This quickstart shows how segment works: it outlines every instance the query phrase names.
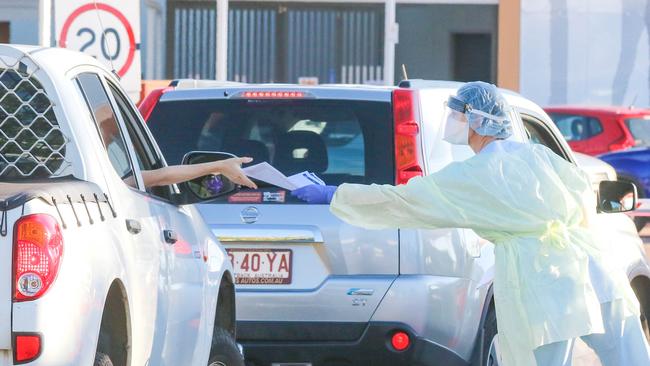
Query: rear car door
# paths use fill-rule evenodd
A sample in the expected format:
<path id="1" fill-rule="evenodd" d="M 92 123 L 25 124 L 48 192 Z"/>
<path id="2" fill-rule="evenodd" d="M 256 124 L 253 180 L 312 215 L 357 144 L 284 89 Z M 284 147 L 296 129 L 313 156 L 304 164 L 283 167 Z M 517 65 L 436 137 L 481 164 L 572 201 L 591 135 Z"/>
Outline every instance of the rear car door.
<path id="1" fill-rule="evenodd" d="M 165 300 L 158 302 L 156 321 L 156 331 L 160 336 L 157 343 L 153 345 L 151 363 L 159 365 L 177 365 L 191 363 L 198 340 L 199 324 L 204 310 L 203 281 L 206 267 L 204 263 L 201 244 L 194 227 L 191 208 L 178 206 L 170 202 L 172 186 L 159 187 L 145 187 L 140 191 L 142 204 L 148 207 L 159 228 L 155 238 L 163 242 L 165 262 L 162 268 L 166 269 L 167 276 L 163 286 L 167 288 Z M 141 171 L 157 169 L 163 167 L 163 161 L 156 150 L 128 98 L 116 85 L 108 81 L 109 89 L 114 100 L 116 113 L 123 121 L 134 149 L 135 161 Z"/>
<path id="2" fill-rule="evenodd" d="M 242 340 L 350 340 L 357 339 L 398 272 L 398 230 L 369 231 L 343 223 L 329 212 L 329 205 L 310 205 L 293 198 L 289 191 L 260 182 L 258 190 L 243 190 L 237 194 L 199 206 L 201 213 L 227 249 L 236 274 L 237 292 L 238 338 Z M 215 90 L 206 98 L 187 99 L 172 92 L 165 93 L 147 122 L 168 162 L 179 163 L 184 152 L 191 150 L 224 151 L 255 158 L 254 164 L 267 161 L 288 176 L 310 170 L 331 185 L 345 183 L 394 183 L 392 123 L 389 91 L 379 100 L 343 100 L 321 99 L 308 92 L 292 93 L 293 97 L 263 99 L 252 93 Z"/>

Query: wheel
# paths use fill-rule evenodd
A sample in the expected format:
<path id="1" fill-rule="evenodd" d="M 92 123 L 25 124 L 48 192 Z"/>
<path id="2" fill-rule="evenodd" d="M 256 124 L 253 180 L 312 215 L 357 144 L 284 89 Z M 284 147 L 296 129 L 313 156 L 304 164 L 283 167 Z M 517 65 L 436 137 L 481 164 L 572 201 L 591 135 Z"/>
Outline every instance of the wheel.
<path id="1" fill-rule="evenodd" d="M 498 332 L 496 314 L 495 308 L 491 308 L 486 318 L 484 326 L 484 334 L 482 362 L 482 366 L 501 366 L 501 357 L 498 338 Z"/>
<path id="2" fill-rule="evenodd" d="M 113 366 L 113 364 L 108 355 L 105 354 L 100 352 L 96 352 L 96 354 L 93 366 Z"/>
<path id="3" fill-rule="evenodd" d="M 208 366 L 244 366 L 244 359 L 234 339 L 230 333 L 224 329 L 220 328 L 216 328 L 213 335 L 212 348 Z"/>

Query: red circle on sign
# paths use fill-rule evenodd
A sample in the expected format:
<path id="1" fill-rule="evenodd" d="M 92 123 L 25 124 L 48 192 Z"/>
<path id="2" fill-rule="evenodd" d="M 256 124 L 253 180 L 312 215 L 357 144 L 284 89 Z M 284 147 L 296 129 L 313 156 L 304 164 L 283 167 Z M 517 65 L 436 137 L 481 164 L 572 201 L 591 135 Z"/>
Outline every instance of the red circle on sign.
<path id="1" fill-rule="evenodd" d="M 135 38 L 132 27 L 124 15 L 117 9 L 109 5 L 102 3 L 93 4 L 91 3 L 82 6 L 75 10 L 66 20 L 63 26 L 59 42 L 59 46 L 66 48 L 67 34 L 72 23 L 78 16 L 88 11 L 97 9 L 98 10 L 103 10 L 112 14 L 123 24 L 126 29 L 129 40 L 129 52 L 125 64 L 121 67 L 117 73 L 121 77 L 123 76 L 131 65 L 134 59 L 136 46 L 135 42 Z"/>

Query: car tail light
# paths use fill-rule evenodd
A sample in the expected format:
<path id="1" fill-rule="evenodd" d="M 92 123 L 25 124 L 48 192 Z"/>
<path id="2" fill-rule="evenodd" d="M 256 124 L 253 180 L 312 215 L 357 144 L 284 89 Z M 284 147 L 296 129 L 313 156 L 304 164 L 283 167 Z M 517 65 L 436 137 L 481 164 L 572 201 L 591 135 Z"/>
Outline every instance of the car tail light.
<path id="1" fill-rule="evenodd" d="M 32 361 L 39 357 L 41 352 L 41 348 L 42 344 L 40 335 L 36 334 L 14 334 L 14 359 L 15 363 L 24 363 Z"/>
<path id="2" fill-rule="evenodd" d="M 392 335 L 391 340 L 391 346 L 397 351 L 403 351 L 410 347 L 410 338 L 408 334 L 402 331 L 397 331 Z"/>
<path id="3" fill-rule="evenodd" d="M 415 90 L 398 89 L 393 92 L 393 103 L 395 134 L 395 153 L 396 175 L 396 184 L 405 184 L 413 177 L 422 175 L 423 171 L 420 162 L 418 140 L 420 127 L 416 118 L 417 114 L 415 99 Z"/>
<path id="4" fill-rule="evenodd" d="M 303 98 L 310 97 L 309 93 L 297 91 L 246 91 L 238 94 L 236 97 L 248 99 L 299 99 Z"/>
<path id="5" fill-rule="evenodd" d="M 63 250 L 63 240 L 61 231 L 57 222 L 52 216 L 43 214 L 36 214 L 21 217 L 15 225 L 13 253 L 14 283 L 14 301 L 18 302 L 38 299 L 47 291 L 56 278 L 59 268 Z"/>
<path id="6" fill-rule="evenodd" d="M 147 121 L 155 107 L 159 101 L 162 95 L 168 91 L 175 89 L 172 87 L 166 87 L 164 88 L 158 88 L 153 90 L 143 99 L 138 108 L 144 120 Z"/>

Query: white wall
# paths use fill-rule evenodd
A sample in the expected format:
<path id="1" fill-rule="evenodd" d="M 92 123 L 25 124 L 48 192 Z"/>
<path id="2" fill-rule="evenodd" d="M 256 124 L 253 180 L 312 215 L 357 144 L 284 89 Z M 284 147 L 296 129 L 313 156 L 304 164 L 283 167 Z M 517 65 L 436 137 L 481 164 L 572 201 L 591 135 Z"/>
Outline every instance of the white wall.
<path id="1" fill-rule="evenodd" d="M 635 106 L 650 106 L 649 83 L 649 71 L 650 67 L 648 29 L 650 25 L 650 0 L 522 0 L 521 29 L 521 93 L 542 105 L 561 104 L 616 104 L 629 105 L 636 98 Z"/>
<path id="2" fill-rule="evenodd" d="M 38 24 L 38 0 L 0 0 L 0 21 L 5 22 L 10 22 L 10 43 L 21 44 L 26 44 L 37 45 L 39 41 Z"/>

